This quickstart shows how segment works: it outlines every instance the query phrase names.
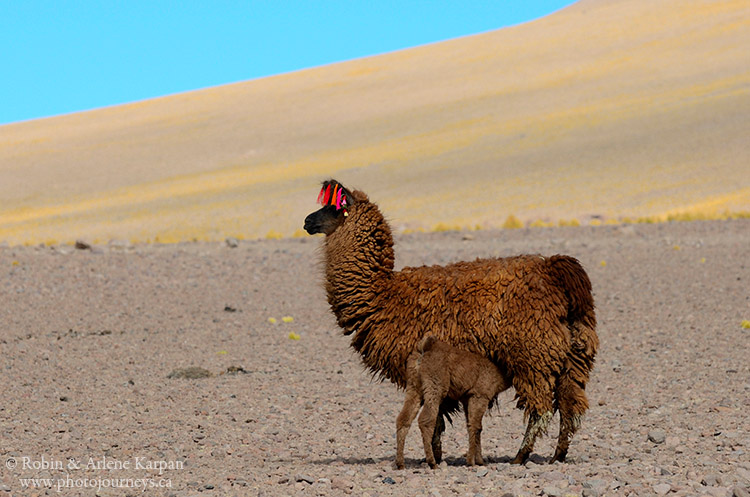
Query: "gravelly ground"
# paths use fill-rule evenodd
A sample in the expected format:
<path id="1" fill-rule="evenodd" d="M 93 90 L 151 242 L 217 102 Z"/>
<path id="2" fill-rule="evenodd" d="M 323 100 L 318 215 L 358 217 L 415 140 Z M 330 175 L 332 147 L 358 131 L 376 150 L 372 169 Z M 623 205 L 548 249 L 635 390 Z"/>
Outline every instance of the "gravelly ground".
<path id="1" fill-rule="evenodd" d="M 522 467 L 507 464 L 520 444 L 524 426 L 521 412 L 513 408 L 512 390 L 501 395 L 499 406 L 485 419 L 483 446 L 490 463 L 482 469 L 463 466 L 467 440 L 462 420 L 446 430 L 444 445 L 447 463 L 434 472 L 425 467 L 415 424 L 407 441 L 407 470 L 393 470 L 396 418 L 403 395 L 390 384 L 373 382 L 336 326 L 321 289 L 320 238 L 243 242 L 235 249 L 223 244 L 94 247 L 94 251 L 69 248 L 0 248 L 0 461 L 0 495 L 141 495 L 140 479 L 149 479 L 145 495 L 531 495 L 676 495 L 747 496 L 750 483 L 750 331 L 740 325 L 750 318 L 750 220 L 738 221 L 401 235 L 396 239 L 397 266 L 442 263 L 480 256 L 568 253 L 580 259 L 591 275 L 597 303 L 601 349 L 588 391 L 592 407 L 572 445 L 567 464 L 546 465 L 554 449 L 554 436 L 540 440 L 530 461 Z M 174 370 L 193 366 L 207 369 L 213 376 L 201 379 L 166 378 Z M 23 488 L 23 478 L 51 478 L 52 488 Z"/>

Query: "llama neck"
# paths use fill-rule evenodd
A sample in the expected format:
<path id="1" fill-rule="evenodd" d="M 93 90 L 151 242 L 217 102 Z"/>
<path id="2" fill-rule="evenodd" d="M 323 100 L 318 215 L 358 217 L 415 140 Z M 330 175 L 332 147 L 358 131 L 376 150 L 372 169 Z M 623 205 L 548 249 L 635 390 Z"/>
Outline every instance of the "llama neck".
<path id="1" fill-rule="evenodd" d="M 393 274 L 394 260 L 393 241 L 390 229 L 376 205 L 366 202 L 351 210 L 349 218 L 333 233 L 326 238 L 325 248 L 326 262 L 326 288 L 328 300 L 340 326 L 348 333 L 361 331 L 362 326 L 367 317 L 377 312 L 379 298 L 386 292 Z"/>

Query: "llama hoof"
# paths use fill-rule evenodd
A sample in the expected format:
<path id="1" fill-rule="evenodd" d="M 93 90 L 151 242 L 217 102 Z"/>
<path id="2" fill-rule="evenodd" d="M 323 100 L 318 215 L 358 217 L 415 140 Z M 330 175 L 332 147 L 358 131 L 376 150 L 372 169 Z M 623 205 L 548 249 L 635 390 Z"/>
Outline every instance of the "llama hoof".
<path id="1" fill-rule="evenodd" d="M 525 455 L 518 454 L 510 463 L 511 464 L 521 465 L 525 463 L 528 458 L 528 455 L 523 456 Z"/>
<path id="2" fill-rule="evenodd" d="M 556 462 L 564 463 L 566 458 L 567 452 L 568 451 L 556 451 L 554 455 L 550 461 L 549 460 L 549 464 L 553 464 Z"/>

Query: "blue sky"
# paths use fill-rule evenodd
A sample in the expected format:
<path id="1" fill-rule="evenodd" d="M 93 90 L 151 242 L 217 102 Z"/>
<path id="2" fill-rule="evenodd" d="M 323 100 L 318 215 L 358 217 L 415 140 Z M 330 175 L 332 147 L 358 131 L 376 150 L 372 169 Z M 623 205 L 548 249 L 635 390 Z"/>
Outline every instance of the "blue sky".
<path id="1" fill-rule="evenodd" d="M 410 1 L 406 0 L 331 1 L 319 0 L 173 1 L 109 0 L 0 0 L 0 124 L 92 109 L 297 70 L 367 56 L 491 30 L 539 18 L 574 2 L 567 0 Z"/>

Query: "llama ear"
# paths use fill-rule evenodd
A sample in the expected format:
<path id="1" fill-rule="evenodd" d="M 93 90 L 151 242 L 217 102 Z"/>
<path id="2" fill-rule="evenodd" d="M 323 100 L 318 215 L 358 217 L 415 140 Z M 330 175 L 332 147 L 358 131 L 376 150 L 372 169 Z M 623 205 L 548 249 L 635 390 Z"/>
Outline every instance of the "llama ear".
<path id="1" fill-rule="evenodd" d="M 317 202 L 324 206 L 333 206 L 338 210 L 343 210 L 346 216 L 348 208 L 354 201 L 352 194 L 342 185 L 337 181 L 333 179 L 322 182 L 322 187 L 318 196 Z"/>

